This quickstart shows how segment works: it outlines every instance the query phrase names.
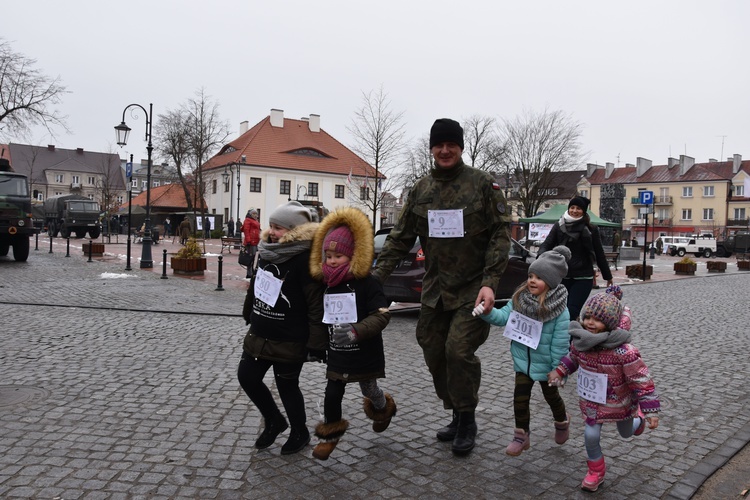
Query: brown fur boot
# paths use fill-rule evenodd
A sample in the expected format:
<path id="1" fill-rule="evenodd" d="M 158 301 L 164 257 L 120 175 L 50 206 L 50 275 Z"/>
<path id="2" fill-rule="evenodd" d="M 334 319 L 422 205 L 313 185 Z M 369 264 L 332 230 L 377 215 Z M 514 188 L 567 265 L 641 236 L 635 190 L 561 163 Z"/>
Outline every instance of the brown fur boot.
<path id="1" fill-rule="evenodd" d="M 327 460 L 335 448 L 340 438 L 344 434 L 347 429 L 349 424 L 347 420 L 342 419 L 336 422 L 328 423 L 319 423 L 315 428 L 315 435 L 322 440 L 314 447 L 313 453 L 313 457 L 322 460 Z"/>
<path id="2" fill-rule="evenodd" d="M 385 407 L 379 410 L 375 408 L 372 402 L 369 398 L 364 398 L 364 411 L 367 417 L 373 420 L 372 428 L 374 432 L 379 433 L 387 429 L 390 423 L 392 418 L 396 413 L 397 409 L 396 404 L 390 394 L 385 394 L 386 403 Z"/>

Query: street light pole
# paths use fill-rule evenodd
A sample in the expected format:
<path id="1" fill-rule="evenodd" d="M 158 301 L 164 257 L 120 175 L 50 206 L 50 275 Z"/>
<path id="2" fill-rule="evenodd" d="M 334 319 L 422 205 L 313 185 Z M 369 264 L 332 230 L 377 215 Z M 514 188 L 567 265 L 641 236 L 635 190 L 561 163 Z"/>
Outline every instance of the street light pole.
<path id="1" fill-rule="evenodd" d="M 132 207 L 132 175 L 131 176 L 127 177 L 128 187 L 127 185 L 128 199 L 128 224 L 127 229 L 128 233 L 127 242 L 127 262 L 125 270 L 128 271 L 132 270 L 131 265 L 131 241 Z M 130 154 L 130 170 L 132 174 L 133 155 Z"/>
<path id="2" fill-rule="evenodd" d="M 225 165 L 225 170 L 222 176 L 226 184 L 230 182 L 230 171 L 232 176 L 234 175 L 233 167 L 236 166 L 237 168 L 237 204 L 236 211 L 237 217 L 235 227 L 235 234 L 229 236 L 235 236 L 241 231 L 238 229 L 240 226 L 240 190 L 241 186 L 240 179 L 240 164 Z M 230 216 L 231 214 L 232 195 L 230 192 Z"/>
<path id="3" fill-rule="evenodd" d="M 237 169 L 237 208 L 236 206 L 237 213 L 237 217 L 235 226 L 235 235 L 240 232 L 236 228 L 237 228 L 240 220 L 240 189 L 241 185 L 240 180 L 240 165 L 236 163 Z"/>
<path id="4" fill-rule="evenodd" d="M 153 148 L 152 141 L 153 104 L 149 104 L 149 111 L 139 104 L 130 104 L 124 108 L 123 113 L 122 122 L 118 125 L 114 127 L 116 131 L 118 145 L 123 146 L 127 144 L 128 135 L 131 130 L 125 123 L 125 115 L 128 109 L 134 107 L 139 108 L 144 112 L 146 120 L 146 130 L 145 139 L 147 142 L 147 188 L 146 211 L 144 234 L 142 240 L 142 252 L 140 268 L 153 268 L 152 251 L 152 240 L 150 214 L 150 198 L 152 155 Z M 138 118 L 134 113 L 133 117 Z"/>

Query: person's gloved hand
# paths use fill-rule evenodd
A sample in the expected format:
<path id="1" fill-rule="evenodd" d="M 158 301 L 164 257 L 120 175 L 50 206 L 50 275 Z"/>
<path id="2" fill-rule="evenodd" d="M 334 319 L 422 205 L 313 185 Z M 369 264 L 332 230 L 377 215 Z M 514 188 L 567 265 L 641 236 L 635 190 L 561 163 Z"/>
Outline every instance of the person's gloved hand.
<path id="1" fill-rule="evenodd" d="M 334 325 L 333 330 L 332 340 L 337 346 L 341 346 L 357 342 L 358 337 L 356 332 L 350 323 L 343 323 Z"/>
<path id="2" fill-rule="evenodd" d="M 323 363 L 326 362 L 326 351 L 324 350 L 308 349 L 306 359 L 307 362 L 319 362 Z"/>

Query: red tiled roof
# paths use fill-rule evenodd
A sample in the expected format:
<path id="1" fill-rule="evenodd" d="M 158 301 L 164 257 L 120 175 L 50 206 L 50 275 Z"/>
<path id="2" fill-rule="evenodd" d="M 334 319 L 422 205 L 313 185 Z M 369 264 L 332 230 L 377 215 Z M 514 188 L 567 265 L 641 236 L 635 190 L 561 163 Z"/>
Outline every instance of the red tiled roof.
<path id="1" fill-rule="evenodd" d="M 586 179 L 593 185 L 622 183 L 623 184 L 650 183 L 678 182 L 715 181 L 730 180 L 735 176 L 732 171 L 733 161 L 724 161 L 722 162 L 697 163 L 683 175 L 679 176 L 680 168 L 679 163 L 671 168 L 666 165 L 657 165 L 650 168 L 640 177 L 636 177 L 636 166 L 614 168 L 609 178 L 605 178 L 605 168 L 597 168 L 591 176 Z M 750 161 L 742 161 L 740 169 L 750 175 Z"/>
<path id="2" fill-rule="evenodd" d="M 224 146 L 220 152 L 206 162 L 202 168 L 210 170 L 241 162 L 241 156 L 246 156 L 245 164 L 264 167 L 347 175 L 375 177 L 375 169 L 321 128 L 319 132 L 311 132 L 308 121 L 284 118 L 282 127 L 272 127 L 270 116 L 268 116 L 239 137 Z M 301 150 L 311 150 L 322 155 L 318 156 L 292 153 Z"/>
<path id="3" fill-rule="evenodd" d="M 150 203 L 152 208 L 156 207 L 164 209 L 185 210 L 188 206 L 185 197 L 184 191 L 180 183 L 175 183 L 151 188 L 150 199 Z M 131 200 L 132 206 L 146 206 L 147 191 L 143 191 Z M 194 196 L 193 190 L 189 188 L 190 196 Z M 128 204 L 124 202 L 123 207 L 127 208 Z"/>

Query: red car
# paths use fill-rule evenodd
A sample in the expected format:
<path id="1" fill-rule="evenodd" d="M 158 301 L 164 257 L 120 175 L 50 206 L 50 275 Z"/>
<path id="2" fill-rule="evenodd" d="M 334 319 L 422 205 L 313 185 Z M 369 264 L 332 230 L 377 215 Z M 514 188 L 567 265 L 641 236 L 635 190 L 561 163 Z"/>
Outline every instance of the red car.
<path id="1" fill-rule="evenodd" d="M 409 254 L 398 264 L 383 286 L 386 297 L 393 302 L 419 303 L 421 298 L 422 282 L 425 272 L 425 256 L 418 238 Z M 529 266 L 534 258 L 531 253 L 516 241 L 512 239 L 508 265 L 495 292 L 497 300 L 506 300 L 510 298 L 519 285 L 527 279 Z M 384 228 L 376 232 L 374 240 L 375 254 L 374 267 L 378 256 L 392 228 Z"/>

